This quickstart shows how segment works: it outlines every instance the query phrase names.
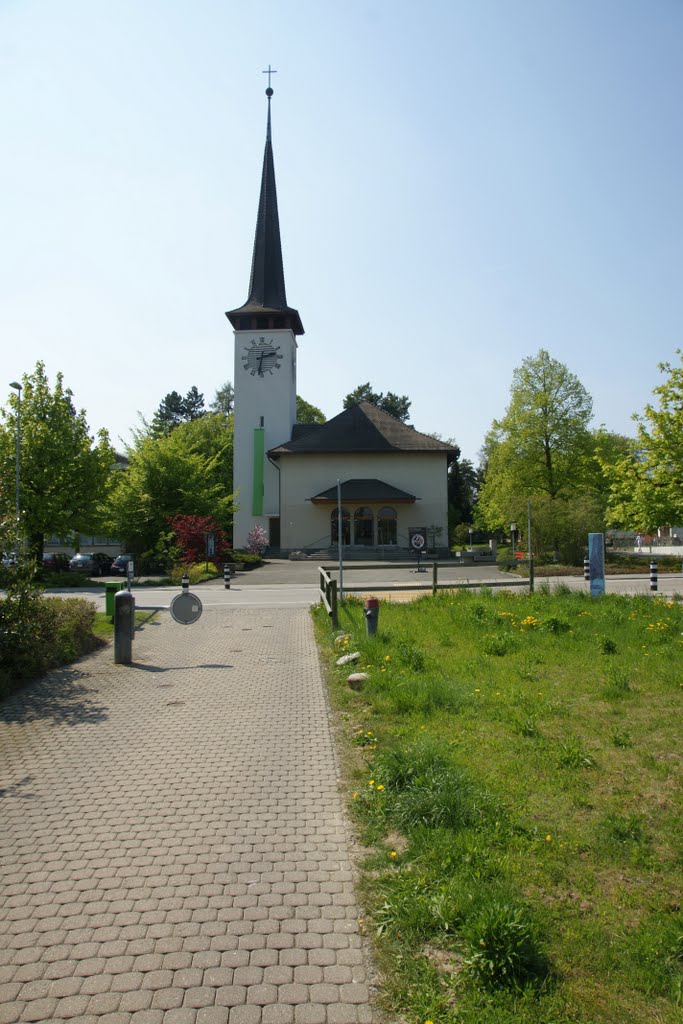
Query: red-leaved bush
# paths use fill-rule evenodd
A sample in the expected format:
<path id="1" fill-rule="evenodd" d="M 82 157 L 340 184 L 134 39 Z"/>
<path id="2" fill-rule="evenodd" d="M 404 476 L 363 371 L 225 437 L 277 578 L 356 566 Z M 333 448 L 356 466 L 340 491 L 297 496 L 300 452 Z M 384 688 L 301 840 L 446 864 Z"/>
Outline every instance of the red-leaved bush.
<path id="1" fill-rule="evenodd" d="M 169 518 L 168 523 L 174 532 L 177 544 L 181 551 L 181 560 L 189 564 L 203 561 L 206 556 L 207 535 L 214 535 L 214 552 L 208 556 L 214 561 L 220 561 L 231 548 L 230 544 L 220 526 L 212 516 L 196 516 L 179 514 Z"/>

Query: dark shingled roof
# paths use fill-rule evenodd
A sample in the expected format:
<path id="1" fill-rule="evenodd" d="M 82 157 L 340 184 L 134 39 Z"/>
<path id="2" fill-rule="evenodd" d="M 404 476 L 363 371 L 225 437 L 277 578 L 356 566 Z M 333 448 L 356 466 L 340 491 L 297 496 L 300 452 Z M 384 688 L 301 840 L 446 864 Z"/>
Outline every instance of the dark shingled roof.
<path id="1" fill-rule="evenodd" d="M 341 483 L 341 501 L 356 502 L 380 502 L 407 503 L 416 501 L 416 496 L 404 491 L 378 479 L 365 479 L 361 478 L 348 480 Z M 336 504 L 338 500 L 337 487 L 336 485 L 309 499 L 314 503 L 325 503 Z"/>
<path id="2" fill-rule="evenodd" d="M 271 132 L 270 95 L 268 101 L 267 132 L 263 164 L 260 195 L 253 251 L 249 295 L 244 305 L 225 314 L 235 329 L 241 329 L 241 317 L 277 315 L 286 317 L 287 323 L 296 335 L 304 334 L 304 330 L 298 311 L 287 305 L 282 257 Z"/>
<path id="3" fill-rule="evenodd" d="M 454 459 L 458 448 L 417 431 L 367 401 L 360 401 L 327 422 L 301 434 L 294 432 L 293 439 L 270 450 L 269 455 L 276 458 L 284 454 L 440 452 Z"/>

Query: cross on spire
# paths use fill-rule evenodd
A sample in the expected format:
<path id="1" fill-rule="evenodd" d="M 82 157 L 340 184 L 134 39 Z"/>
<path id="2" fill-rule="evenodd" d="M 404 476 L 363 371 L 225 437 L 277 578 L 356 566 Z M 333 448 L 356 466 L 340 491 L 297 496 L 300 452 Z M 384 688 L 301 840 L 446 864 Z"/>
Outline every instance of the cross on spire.
<path id="1" fill-rule="evenodd" d="M 267 70 L 263 70 L 261 73 L 268 75 L 268 89 L 271 90 L 271 75 L 278 72 L 277 70 L 271 68 L 270 63 Z"/>

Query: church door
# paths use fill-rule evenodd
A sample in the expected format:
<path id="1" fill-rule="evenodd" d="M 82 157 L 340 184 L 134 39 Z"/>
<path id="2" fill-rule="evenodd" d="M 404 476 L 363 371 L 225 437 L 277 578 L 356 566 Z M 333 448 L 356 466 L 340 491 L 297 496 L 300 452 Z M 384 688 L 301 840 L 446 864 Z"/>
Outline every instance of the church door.
<path id="1" fill-rule="evenodd" d="M 373 542 L 373 533 L 374 519 L 372 509 L 368 507 L 358 507 L 354 513 L 354 544 L 371 546 Z"/>

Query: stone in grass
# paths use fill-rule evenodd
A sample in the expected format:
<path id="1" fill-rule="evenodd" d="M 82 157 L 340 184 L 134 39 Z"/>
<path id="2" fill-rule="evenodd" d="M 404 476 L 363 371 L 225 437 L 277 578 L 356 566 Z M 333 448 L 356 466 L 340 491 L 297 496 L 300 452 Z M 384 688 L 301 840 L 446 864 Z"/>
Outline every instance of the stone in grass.
<path id="1" fill-rule="evenodd" d="M 347 682 L 350 688 L 355 691 L 359 691 L 362 690 L 365 682 L 369 678 L 368 673 L 360 672 L 358 673 L 353 673 L 347 678 Z"/>
<path id="2" fill-rule="evenodd" d="M 357 661 L 360 657 L 360 652 L 354 652 L 352 653 L 346 654 L 337 659 L 336 665 L 339 666 L 351 663 Z"/>

